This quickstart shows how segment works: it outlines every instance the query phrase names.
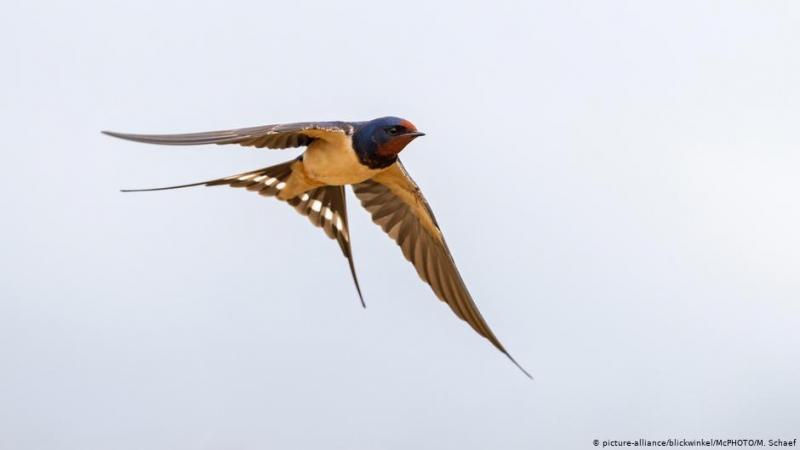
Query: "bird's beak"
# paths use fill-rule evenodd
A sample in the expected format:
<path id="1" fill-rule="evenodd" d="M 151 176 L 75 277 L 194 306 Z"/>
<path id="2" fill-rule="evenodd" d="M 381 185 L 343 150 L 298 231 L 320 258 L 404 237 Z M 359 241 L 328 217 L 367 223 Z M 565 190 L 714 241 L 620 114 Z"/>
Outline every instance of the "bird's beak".
<path id="1" fill-rule="evenodd" d="M 421 136 L 425 136 L 425 133 L 417 131 L 413 132 L 403 134 L 403 136 L 407 136 L 413 138 L 419 137 Z"/>

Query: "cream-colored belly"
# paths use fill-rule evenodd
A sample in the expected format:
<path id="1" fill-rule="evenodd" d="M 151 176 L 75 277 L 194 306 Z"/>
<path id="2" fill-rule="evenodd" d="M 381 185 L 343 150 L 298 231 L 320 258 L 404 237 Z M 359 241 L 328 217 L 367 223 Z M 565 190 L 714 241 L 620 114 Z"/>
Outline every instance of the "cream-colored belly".
<path id="1" fill-rule="evenodd" d="M 366 180 L 383 171 L 385 169 L 371 169 L 360 163 L 351 145 L 351 137 L 343 136 L 334 142 L 319 139 L 312 142 L 303 154 L 303 165 L 307 177 L 315 181 L 328 185 L 342 185 L 359 183 Z"/>

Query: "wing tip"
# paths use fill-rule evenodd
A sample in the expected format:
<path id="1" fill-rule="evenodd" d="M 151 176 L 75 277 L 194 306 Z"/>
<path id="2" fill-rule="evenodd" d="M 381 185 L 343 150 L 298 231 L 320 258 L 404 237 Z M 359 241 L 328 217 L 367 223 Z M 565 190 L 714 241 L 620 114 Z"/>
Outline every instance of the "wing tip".
<path id="1" fill-rule="evenodd" d="M 106 130 L 101 130 L 100 133 L 105 135 L 113 137 L 117 137 L 117 138 L 121 137 L 122 133 Z"/>
<path id="2" fill-rule="evenodd" d="M 141 134 L 125 133 L 106 130 L 101 130 L 102 134 L 123 140 L 149 144 L 166 145 L 197 145 L 211 143 L 215 142 L 206 137 L 200 138 L 201 137 L 190 138 L 191 134 L 187 135 L 168 135 L 146 134 Z"/>
<path id="3" fill-rule="evenodd" d="M 503 352 L 516 367 L 528 378 L 533 381 L 534 377 L 523 367 L 507 352 L 503 351 L 505 352 Z"/>
<path id="4" fill-rule="evenodd" d="M 101 130 L 101 134 L 115 138 L 125 140 L 143 142 L 147 142 L 146 137 L 148 136 L 125 133 L 118 132 L 106 130 Z"/>
<path id="5" fill-rule="evenodd" d="M 490 342 L 512 362 L 525 376 L 531 380 L 534 380 L 534 377 L 519 363 L 515 359 L 505 348 L 500 342 L 495 339 L 493 342 L 490 338 Z"/>

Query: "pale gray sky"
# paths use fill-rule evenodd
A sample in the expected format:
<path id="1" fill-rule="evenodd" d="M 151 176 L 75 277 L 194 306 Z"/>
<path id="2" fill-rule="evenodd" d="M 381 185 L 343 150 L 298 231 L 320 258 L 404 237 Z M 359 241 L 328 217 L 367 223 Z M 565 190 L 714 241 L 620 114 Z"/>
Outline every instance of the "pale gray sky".
<path id="1" fill-rule="evenodd" d="M 0 115 L 4 168 L 0 183 L 0 266 L 0 448 L 7 449 L 475 449 L 592 448 L 591 439 L 798 437 L 800 380 L 800 152 L 800 6 L 795 2 L 416 2 L 140 2 L 7 2 L 0 17 Z M 199 181 L 281 162 L 299 153 L 226 147 L 166 148 L 118 141 L 98 134 L 101 129 L 137 132 L 186 132 L 304 120 L 363 120 L 384 115 L 405 116 L 428 134 L 405 149 L 403 160 L 430 200 L 467 284 L 491 326 L 510 351 L 536 378 L 533 383 L 438 301 L 393 244 L 349 197 L 354 252 L 368 308 L 362 311 L 338 247 L 285 204 L 229 188 L 208 188 L 145 194 L 121 194 L 117 190 Z"/>

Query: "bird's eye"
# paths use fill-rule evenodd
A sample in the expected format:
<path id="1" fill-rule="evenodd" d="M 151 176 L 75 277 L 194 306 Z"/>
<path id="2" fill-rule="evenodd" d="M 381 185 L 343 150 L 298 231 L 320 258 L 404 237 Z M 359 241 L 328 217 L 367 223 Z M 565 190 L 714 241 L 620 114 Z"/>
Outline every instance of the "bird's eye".
<path id="1" fill-rule="evenodd" d="M 386 131 L 388 134 L 393 136 L 399 134 L 401 131 L 401 127 L 394 126 L 394 127 L 387 128 Z"/>

